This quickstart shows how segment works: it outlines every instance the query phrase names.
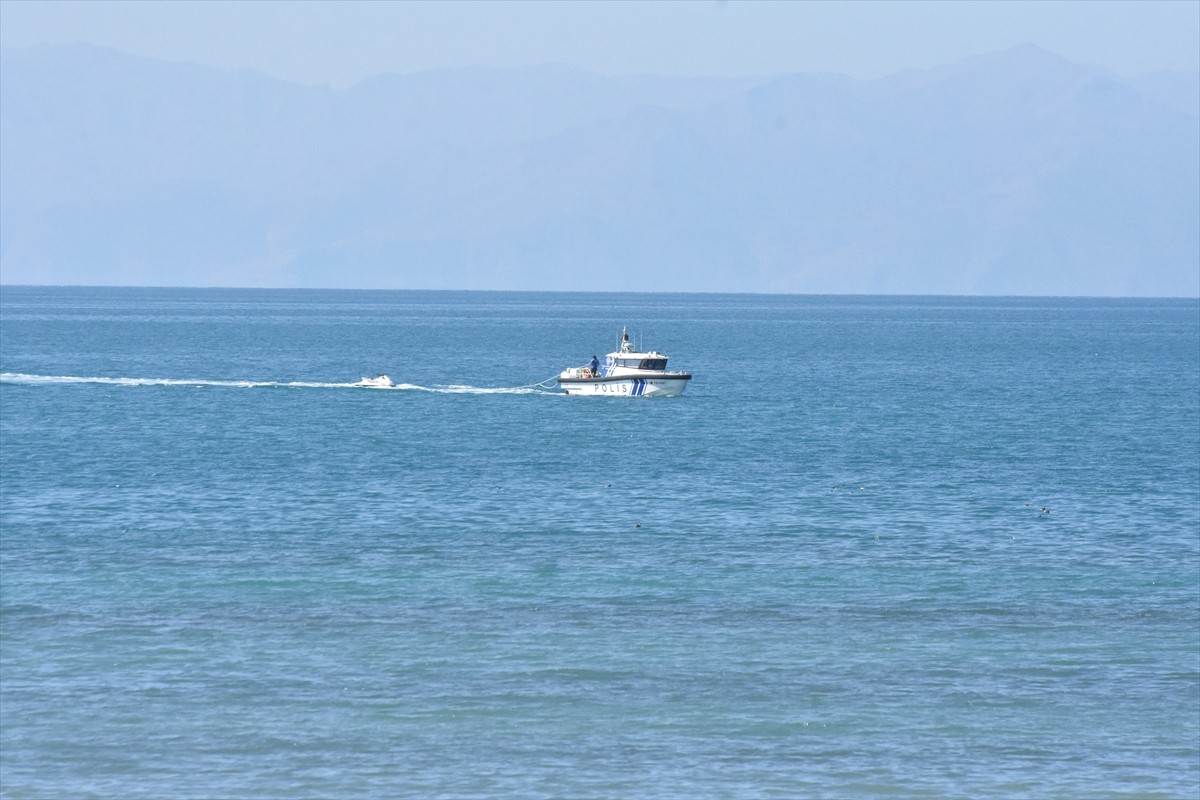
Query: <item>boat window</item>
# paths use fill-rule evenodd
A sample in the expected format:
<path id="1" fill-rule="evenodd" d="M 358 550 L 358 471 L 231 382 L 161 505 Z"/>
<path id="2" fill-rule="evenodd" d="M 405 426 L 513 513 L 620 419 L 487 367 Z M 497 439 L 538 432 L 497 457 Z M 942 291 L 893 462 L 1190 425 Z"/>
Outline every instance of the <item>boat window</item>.
<path id="1" fill-rule="evenodd" d="M 647 370 L 661 370 L 665 369 L 666 361 L 665 359 L 643 359 L 640 363 L 639 368 Z"/>

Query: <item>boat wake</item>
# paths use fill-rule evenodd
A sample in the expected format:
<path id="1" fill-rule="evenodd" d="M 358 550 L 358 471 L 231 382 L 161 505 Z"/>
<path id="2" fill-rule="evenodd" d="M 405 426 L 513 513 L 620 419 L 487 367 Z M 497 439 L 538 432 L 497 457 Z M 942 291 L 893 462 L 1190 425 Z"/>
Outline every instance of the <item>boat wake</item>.
<path id="1" fill-rule="evenodd" d="M 40 386 L 49 385 L 92 384 L 133 387 L 157 386 L 162 387 L 193 387 L 301 389 L 370 389 L 380 391 L 413 391 L 442 394 L 561 394 L 538 384 L 516 387 L 482 387 L 467 385 L 444 385 L 424 386 L 408 383 L 395 383 L 383 376 L 376 378 L 363 378 L 356 382 L 266 381 L 109 377 L 56 376 L 17 373 L 0 373 L 0 383 Z"/>

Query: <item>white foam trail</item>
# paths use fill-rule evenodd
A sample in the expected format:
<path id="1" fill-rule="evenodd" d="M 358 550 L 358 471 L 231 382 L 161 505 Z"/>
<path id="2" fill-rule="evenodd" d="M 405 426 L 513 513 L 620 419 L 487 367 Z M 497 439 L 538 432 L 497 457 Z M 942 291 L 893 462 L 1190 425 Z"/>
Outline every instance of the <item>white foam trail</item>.
<path id="1" fill-rule="evenodd" d="M 365 385 L 361 382 L 333 382 L 220 380 L 114 377 L 53 376 L 18 373 L 0 373 L 0 383 L 35 385 L 92 384 L 123 386 L 219 387 L 230 388 L 301 388 L 324 389 L 371 389 L 381 391 L 418 391 L 443 394 L 560 394 L 534 386 L 514 387 L 479 387 L 467 385 L 427 386 L 405 383 L 388 386 Z"/>
<path id="2" fill-rule="evenodd" d="M 411 384 L 398 384 L 391 388 L 412 390 L 444 394 L 561 394 L 530 386 L 518 387 L 478 387 L 466 385 L 453 385 L 428 387 Z"/>
<path id="3" fill-rule="evenodd" d="M 111 377 L 52 376 L 16 373 L 0 373 L 0 382 L 31 385 L 82 384 L 96 384 L 126 386 L 213 386 L 250 388 L 254 387 L 283 385 L 278 383 L 249 381 L 230 381 L 186 379 Z"/>

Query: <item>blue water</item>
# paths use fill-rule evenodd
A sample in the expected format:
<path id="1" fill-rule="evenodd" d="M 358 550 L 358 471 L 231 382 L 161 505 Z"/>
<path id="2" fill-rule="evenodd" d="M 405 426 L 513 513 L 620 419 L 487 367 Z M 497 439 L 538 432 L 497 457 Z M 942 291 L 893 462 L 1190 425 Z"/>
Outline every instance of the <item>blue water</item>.
<path id="1" fill-rule="evenodd" d="M 13 798 L 1187 798 L 1200 794 L 1200 305 L 1197 301 L 2 288 L 0 307 L 0 797 Z M 610 349 L 622 325 L 696 377 L 680 399 L 569 398 L 534 384 Z M 382 372 L 406 388 L 382 390 L 347 385 Z"/>

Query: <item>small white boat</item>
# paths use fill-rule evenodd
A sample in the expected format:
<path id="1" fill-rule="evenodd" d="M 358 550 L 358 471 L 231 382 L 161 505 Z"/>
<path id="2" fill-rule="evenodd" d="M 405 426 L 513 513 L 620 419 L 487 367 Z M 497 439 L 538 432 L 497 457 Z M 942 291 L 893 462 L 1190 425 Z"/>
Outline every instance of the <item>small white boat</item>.
<path id="1" fill-rule="evenodd" d="M 692 377 L 688 372 L 670 372 L 666 370 L 667 356 L 652 350 L 647 352 L 635 351 L 629 340 L 627 330 L 623 328 L 618 350 L 607 354 L 602 366 L 594 355 L 590 365 L 566 369 L 558 377 L 558 383 L 567 394 L 578 395 L 645 396 L 676 396 L 681 395 Z"/>
<path id="2" fill-rule="evenodd" d="M 357 387 L 378 388 L 394 388 L 395 384 L 387 375 L 382 374 L 373 378 L 368 377 L 364 377 L 358 382 L 353 385 Z"/>

